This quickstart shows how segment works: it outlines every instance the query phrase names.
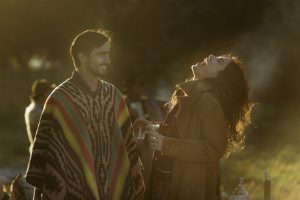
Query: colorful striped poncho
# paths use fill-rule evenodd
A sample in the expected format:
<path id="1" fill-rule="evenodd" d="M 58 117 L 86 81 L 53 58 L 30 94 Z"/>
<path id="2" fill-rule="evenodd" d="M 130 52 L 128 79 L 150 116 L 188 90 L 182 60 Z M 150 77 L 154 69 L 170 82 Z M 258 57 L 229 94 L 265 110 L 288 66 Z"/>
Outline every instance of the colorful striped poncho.
<path id="1" fill-rule="evenodd" d="M 140 161 L 137 152 L 136 145 L 133 139 L 133 132 L 127 108 L 121 94 L 114 86 L 99 79 L 99 84 L 96 93 L 92 94 L 80 76 L 75 72 L 72 77 L 56 88 L 48 98 L 45 104 L 34 143 L 33 151 L 30 158 L 27 171 L 26 178 L 28 182 L 41 190 L 42 194 L 42 199 L 90 200 L 123 199 L 141 199 L 144 191 L 144 185 L 141 170 Z"/>

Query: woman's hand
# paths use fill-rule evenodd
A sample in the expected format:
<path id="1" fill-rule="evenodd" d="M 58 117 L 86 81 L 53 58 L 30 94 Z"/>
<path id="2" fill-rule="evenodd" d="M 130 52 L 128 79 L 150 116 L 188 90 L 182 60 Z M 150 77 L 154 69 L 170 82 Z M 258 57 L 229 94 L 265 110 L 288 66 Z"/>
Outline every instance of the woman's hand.
<path id="1" fill-rule="evenodd" d="M 146 132 L 147 136 L 147 140 L 148 140 L 147 142 L 150 149 L 158 151 L 162 151 L 163 145 L 163 141 L 165 137 L 165 136 L 162 135 L 157 132 L 149 131 Z"/>

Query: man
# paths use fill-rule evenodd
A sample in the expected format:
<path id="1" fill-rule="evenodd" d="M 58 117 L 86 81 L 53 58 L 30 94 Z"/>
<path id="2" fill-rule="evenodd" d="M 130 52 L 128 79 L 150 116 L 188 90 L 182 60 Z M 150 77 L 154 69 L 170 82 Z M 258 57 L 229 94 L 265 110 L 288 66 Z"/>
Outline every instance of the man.
<path id="1" fill-rule="evenodd" d="M 30 142 L 30 146 L 29 151 L 31 152 L 33 144 L 33 142 L 37 128 L 39 122 L 43 107 L 45 101 L 51 91 L 55 86 L 53 83 L 52 85 L 45 79 L 40 79 L 33 82 L 32 87 L 32 94 L 30 95 L 30 99 L 31 103 L 26 107 L 25 112 L 25 120 L 28 137 Z"/>
<path id="2" fill-rule="evenodd" d="M 121 94 L 117 88 L 111 84 L 104 81 L 99 78 L 105 75 L 110 61 L 109 57 L 110 39 L 104 32 L 88 30 L 79 34 L 72 42 L 70 52 L 74 64 L 75 70 L 70 78 L 57 87 L 51 94 L 47 100 L 41 118 L 28 167 L 26 178 L 28 182 L 41 190 L 41 199 L 95 200 L 112 199 L 141 199 L 144 191 L 144 183 L 141 171 L 141 166 L 133 136 L 133 132 L 127 108 Z"/>

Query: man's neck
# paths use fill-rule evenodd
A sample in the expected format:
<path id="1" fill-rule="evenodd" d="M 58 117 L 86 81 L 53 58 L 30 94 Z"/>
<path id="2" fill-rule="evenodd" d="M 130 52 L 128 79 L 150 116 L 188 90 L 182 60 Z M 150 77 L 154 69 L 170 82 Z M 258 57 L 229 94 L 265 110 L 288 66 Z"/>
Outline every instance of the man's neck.
<path id="1" fill-rule="evenodd" d="M 82 69 L 81 69 L 77 71 L 78 73 L 87 84 L 89 86 L 90 90 L 94 92 L 95 91 L 97 90 L 98 80 L 96 76 L 92 75 L 89 71 Z"/>

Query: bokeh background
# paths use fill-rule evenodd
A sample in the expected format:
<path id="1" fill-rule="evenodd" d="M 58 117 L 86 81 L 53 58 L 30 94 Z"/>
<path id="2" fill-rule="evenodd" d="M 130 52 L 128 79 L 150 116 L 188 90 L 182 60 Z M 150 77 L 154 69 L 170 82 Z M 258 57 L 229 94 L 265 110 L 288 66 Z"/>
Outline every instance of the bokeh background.
<path id="1" fill-rule="evenodd" d="M 112 63 L 109 70 L 109 75 L 104 79 L 113 83 L 121 89 L 127 77 L 138 76 L 144 81 L 150 94 L 164 100 L 168 100 L 175 84 L 183 81 L 191 75 L 190 65 L 210 54 L 218 55 L 233 52 L 243 60 L 246 66 L 251 90 L 251 101 L 257 103 L 253 110 L 252 117 L 253 123 L 247 131 L 246 147 L 243 151 L 233 153 L 229 158 L 222 160 L 222 189 L 225 196 L 232 191 L 237 182 L 237 178 L 241 176 L 245 177 L 245 185 L 250 194 L 250 199 L 263 199 L 263 175 L 265 170 L 269 171 L 272 182 L 272 199 L 281 199 L 298 200 L 300 195 L 300 177 L 299 142 L 300 118 L 299 114 L 300 96 L 300 1 L 294 0 L 176 0 L 71 0 L 0 0 L 0 7 L 0 173 L 10 176 L 16 171 L 24 171 L 28 158 L 28 142 L 24 120 L 25 106 L 29 104 L 29 97 L 32 82 L 39 78 L 47 78 L 50 82 L 58 84 L 70 76 L 73 69 L 68 52 L 71 41 L 80 32 L 87 29 L 104 28 L 111 32 L 113 40 L 111 56 Z"/>

